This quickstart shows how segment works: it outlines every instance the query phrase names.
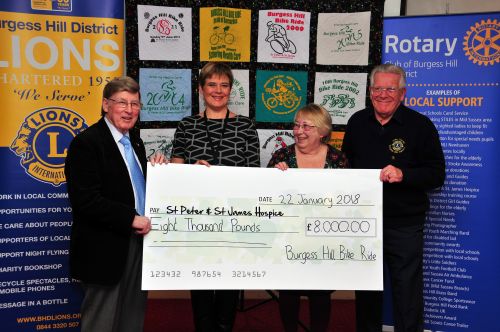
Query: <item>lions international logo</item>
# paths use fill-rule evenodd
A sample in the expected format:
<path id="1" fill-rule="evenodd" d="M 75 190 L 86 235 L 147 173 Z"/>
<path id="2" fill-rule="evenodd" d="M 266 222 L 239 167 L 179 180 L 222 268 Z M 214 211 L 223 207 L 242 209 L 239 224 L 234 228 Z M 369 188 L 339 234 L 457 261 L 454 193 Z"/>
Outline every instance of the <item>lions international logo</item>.
<path id="1" fill-rule="evenodd" d="M 20 164 L 26 171 L 29 175 L 39 181 L 58 186 L 66 181 L 64 173 L 64 164 L 68 146 L 72 139 L 80 132 L 88 127 L 83 117 L 72 111 L 63 108 L 55 107 L 50 107 L 36 111 L 28 116 L 22 124 L 16 137 L 10 147 L 11 151 L 21 158 Z"/>
<path id="2" fill-rule="evenodd" d="M 481 22 L 476 24 L 467 31 L 467 35 L 464 37 L 463 48 L 468 58 L 476 64 L 483 65 L 494 65 L 496 61 L 497 63 L 500 62 L 500 24 L 495 20 L 488 19 L 487 21 L 481 20 Z"/>
<path id="3" fill-rule="evenodd" d="M 298 82 L 292 76 L 277 75 L 268 79 L 264 85 L 264 91 L 261 96 L 263 102 L 266 108 L 276 114 L 282 115 L 294 112 L 299 106 L 301 104 L 302 98 L 299 93 L 302 89 Z"/>
<path id="4" fill-rule="evenodd" d="M 389 150 L 393 153 L 397 154 L 398 153 L 402 153 L 405 149 L 405 141 L 402 139 L 397 138 L 396 140 L 395 138 L 389 146 Z"/>

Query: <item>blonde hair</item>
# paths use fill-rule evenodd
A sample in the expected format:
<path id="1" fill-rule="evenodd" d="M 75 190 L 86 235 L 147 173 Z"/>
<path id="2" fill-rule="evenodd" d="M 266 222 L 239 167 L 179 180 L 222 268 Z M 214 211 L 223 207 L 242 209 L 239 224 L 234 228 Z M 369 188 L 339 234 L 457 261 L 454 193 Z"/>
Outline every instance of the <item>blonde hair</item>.
<path id="1" fill-rule="evenodd" d="M 330 115 L 326 109 L 319 105 L 312 103 L 303 107 L 296 112 L 295 116 L 294 121 L 300 116 L 304 117 L 311 121 L 313 125 L 317 127 L 319 132 L 322 136 L 321 141 L 326 144 L 330 139 L 331 134 L 332 130 L 332 120 Z"/>

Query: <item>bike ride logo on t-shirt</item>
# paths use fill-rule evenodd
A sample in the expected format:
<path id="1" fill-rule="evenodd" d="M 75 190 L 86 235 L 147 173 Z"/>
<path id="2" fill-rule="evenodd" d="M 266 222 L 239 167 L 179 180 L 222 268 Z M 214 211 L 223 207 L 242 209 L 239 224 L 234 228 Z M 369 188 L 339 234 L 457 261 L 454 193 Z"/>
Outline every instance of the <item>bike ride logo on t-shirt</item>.
<path id="1" fill-rule="evenodd" d="M 286 72 L 258 71 L 257 76 L 257 85 L 258 97 L 256 102 L 257 110 L 257 121 L 278 122 L 287 122 L 292 121 L 294 113 L 305 103 L 307 90 L 307 72 Z"/>
<path id="2" fill-rule="evenodd" d="M 151 14 L 150 12 L 146 11 L 143 15 L 148 21 L 144 32 L 148 35 L 151 43 L 165 42 L 169 42 L 179 40 L 184 31 L 184 17 L 183 13 L 179 13 L 176 15 L 172 13 L 164 12 L 163 13 Z"/>

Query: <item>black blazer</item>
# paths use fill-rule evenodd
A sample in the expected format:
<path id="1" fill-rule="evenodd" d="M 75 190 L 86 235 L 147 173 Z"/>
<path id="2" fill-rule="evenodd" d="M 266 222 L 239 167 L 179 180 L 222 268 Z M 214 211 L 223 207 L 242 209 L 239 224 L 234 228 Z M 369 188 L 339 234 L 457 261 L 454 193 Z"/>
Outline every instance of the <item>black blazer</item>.
<path id="1" fill-rule="evenodd" d="M 131 226 L 136 213 L 133 189 L 126 165 L 109 129 L 102 117 L 98 122 L 75 137 L 71 143 L 67 153 L 65 168 L 67 187 L 73 215 L 70 245 L 70 273 L 72 277 L 86 283 L 109 285 L 116 284 L 122 276 L 127 258 L 130 237 L 133 231 Z M 147 160 L 144 145 L 141 139 L 131 134 L 132 145 L 140 161 L 142 168 L 145 173 Z"/>

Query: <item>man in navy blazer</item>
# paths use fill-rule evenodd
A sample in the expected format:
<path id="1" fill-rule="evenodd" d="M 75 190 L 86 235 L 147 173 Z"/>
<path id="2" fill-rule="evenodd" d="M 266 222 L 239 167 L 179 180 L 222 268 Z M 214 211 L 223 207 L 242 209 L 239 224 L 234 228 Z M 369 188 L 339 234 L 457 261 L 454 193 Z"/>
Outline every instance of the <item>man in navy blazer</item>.
<path id="1" fill-rule="evenodd" d="M 130 168 L 125 159 L 124 146 L 119 141 L 124 136 L 129 136 L 137 160 L 145 176 L 147 160 L 142 140 L 130 131 L 138 119 L 141 107 L 139 87 L 138 83 L 130 77 L 122 77 L 111 81 L 104 87 L 102 105 L 102 118 L 96 123 L 74 138 L 68 150 L 65 167 L 65 172 L 69 197 L 72 206 L 73 218 L 70 246 L 70 272 L 72 277 L 81 281 L 85 293 L 81 309 L 82 318 L 81 331 L 103 332 L 108 331 L 142 331 L 147 297 L 147 292 L 141 290 L 142 245 L 143 236 L 151 230 L 150 219 L 137 213 L 144 208 L 137 205 L 137 191 L 132 180 Z"/>

